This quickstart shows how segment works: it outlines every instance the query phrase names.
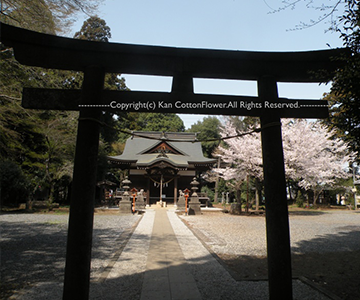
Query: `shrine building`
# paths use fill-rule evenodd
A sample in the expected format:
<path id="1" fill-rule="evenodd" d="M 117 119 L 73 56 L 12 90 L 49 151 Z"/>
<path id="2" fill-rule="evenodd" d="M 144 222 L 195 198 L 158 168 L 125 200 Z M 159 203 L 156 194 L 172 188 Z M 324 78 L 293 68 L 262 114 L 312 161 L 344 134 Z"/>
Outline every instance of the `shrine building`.
<path id="1" fill-rule="evenodd" d="M 107 157 L 111 166 L 116 168 L 127 169 L 131 183 L 131 188 L 135 187 L 138 191 L 142 189 L 146 192 L 146 204 L 151 205 L 161 200 L 171 204 L 176 204 L 180 190 L 191 189 L 190 183 L 194 177 L 209 169 L 215 164 L 217 160 L 204 157 L 201 146 L 201 142 L 197 141 L 195 133 L 146 132 L 136 131 L 126 142 L 122 155 Z"/>

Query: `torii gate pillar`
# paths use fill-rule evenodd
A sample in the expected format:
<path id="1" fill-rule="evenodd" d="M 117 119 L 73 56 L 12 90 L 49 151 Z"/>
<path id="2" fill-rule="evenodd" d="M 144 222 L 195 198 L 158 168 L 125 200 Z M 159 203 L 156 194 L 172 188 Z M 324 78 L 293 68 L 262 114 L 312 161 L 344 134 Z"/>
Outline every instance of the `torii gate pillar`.
<path id="1" fill-rule="evenodd" d="M 292 299 L 292 283 L 291 256 L 288 213 L 285 176 L 284 160 L 282 143 L 281 122 L 278 116 L 270 114 L 263 114 L 260 118 L 262 131 L 261 134 L 263 165 L 266 213 L 267 251 L 268 268 L 269 290 L 269 299 Z M 270 77 L 262 77 L 258 82 L 258 94 L 259 98 L 271 102 L 278 101 L 277 81 Z"/>
<path id="2" fill-rule="evenodd" d="M 89 299 L 91 255 L 93 228 L 93 222 L 97 168 L 100 127 L 99 121 L 102 113 L 100 110 L 80 110 L 76 147 L 75 160 L 73 178 L 73 187 L 71 197 L 67 244 L 66 262 L 63 295 L 63 299 Z M 96 104 L 101 97 L 104 83 L 104 78 L 105 74 L 103 68 L 93 67 L 88 67 L 84 72 L 84 77 L 82 89 L 81 102 Z"/>

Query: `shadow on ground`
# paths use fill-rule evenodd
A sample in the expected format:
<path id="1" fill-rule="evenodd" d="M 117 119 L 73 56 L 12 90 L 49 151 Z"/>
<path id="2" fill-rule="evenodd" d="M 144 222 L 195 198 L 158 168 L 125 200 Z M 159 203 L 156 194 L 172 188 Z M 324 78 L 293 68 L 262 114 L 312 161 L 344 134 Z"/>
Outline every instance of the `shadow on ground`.
<path id="1" fill-rule="evenodd" d="M 304 241 L 292 248 L 292 265 L 293 277 L 298 277 L 303 276 L 309 279 L 338 296 L 344 300 L 358 300 L 360 296 L 359 272 L 360 268 L 360 227 L 346 227 L 347 230 L 352 229 L 352 231 L 342 232 L 335 235 L 324 235 L 308 241 Z M 267 278 L 267 261 L 266 257 L 250 256 L 218 255 L 233 272 L 234 276 L 237 280 L 258 280 Z M 315 249 L 322 249 L 321 253 L 320 251 L 315 252 Z"/>
<path id="2" fill-rule="evenodd" d="M 327 212 L 320 211 L 310 210 L 308 211 L 303 210 L 299 211 L 289 211 L 289 215 L 302 216 L 317 216 L 325 214 Z"/>
<path id="3" fill-rule="evenodd" d="M 43 222 L 27 222 L 25 217 L 24 222 L 18 222 L 1 220 L 0 228 L 1 232 L 0 247 L 1 251 L 0 264 L 0 299 L 7 299 L 16 291 L 33 285 L 40 282 L 62 282 L 64 277 L 66 250 L 68 216 L 56 216 L 53 218 L 46 215 L 38 215 L 43 217 Z M 92 277 L 103 271 L 105 267 L 104 262 L 113 255 L 114 240 L 120 237 L 125 228 L 120 227 L 116 229 L 110 228 L 94 228 L 93 234 L 92 265 Z M 121 244 L 122 240 L 117 242 Z"/>

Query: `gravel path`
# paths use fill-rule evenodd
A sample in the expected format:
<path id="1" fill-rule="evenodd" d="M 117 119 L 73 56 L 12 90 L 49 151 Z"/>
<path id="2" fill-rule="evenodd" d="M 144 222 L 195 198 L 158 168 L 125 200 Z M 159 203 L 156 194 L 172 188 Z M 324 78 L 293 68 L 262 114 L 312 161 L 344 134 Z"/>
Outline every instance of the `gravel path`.
<path id="1" fill-rule="evenodd" d="M 234 216 L 220 213 L 205 213 L 200 216 L 183 216 L 179 218 L 169 210 L 169 218 L 185 257 L 192 265 L 194 275 L 204 299 L 248 299 L 242 291 L 247 291 L 254 297 L 250 299 L 266 299 L 267 282 L 237 282 L 225 271 L 194 236 L 181 220 L 189 224 L 193 231 L 217 254 L 256 256 L 266 255 L 265 217 Z M 1 299 L 29 299 L 25 298 L 9 297 L 7 290 L 19 290 L 31 287 L 40 282 L 42 286 L 51 285 L 52 297 L 39 299 L 61 299 L 61 283 L 63 279 L 68 215 L 32 214 L 1 214 L 0 218 L 1 272 Z M 123 251 L 113 263 L 107 275 L 110 280 L 102 281 L 101 276 L 106 273 L 112 258 L 116 256 L 124 239 L 123 235 L 130 230 L 140 219 L 140 215 L 95 215 L 92 269 L 93 295 L 92 299 L 113 299 L 102 295 L 112 288 L 118 291 L 126 289 L 126 279 L 123 283 L 119 278 L 131 279 L 129 290 L 122 299 L 137 299 L 140 292 L 132 287 L 141 285 L 152 228 L 154 213 L 151 209 L 146 212 Z M 346 211 L 326 212 L 312 212 L 290 214 L 291 244 L 293 253 L 305 254 L 310 252 L 329 253 L 352 251 L 360 251 L 360 213 Z M 54 281 L 59 283 L 54 294 Z M 294 288 L 295 293 L 299 286 L 295 283 Z M 217 292 L 220 288 L 222 297 Z M 50 290 L 45 287 L 39 290 Z"/>
<path id="2" fill-rule="evenodd" d="M 359 270 L 360 266 L 360 212 L 348 211 L 304 211 L 300 212 L 291 212 L 289 217 L 290 223 L 293 276 L 304 276 L 321 287 L 342 299 L 351 300 L 360 300 Z M 216 253 L 235 273 L 236 278 L 240 280 L 255 280 L 267 278 L 265 218 L 257 216 L 236 216 L 225 214 L 208 213 L 197 217 L 187 216 L 182 218 L 202 241 L 206 243 L 207 247 Z"/>
<path id="3" fill-rule="evenodd" d="M 327 211 L 323 212 L 313 211 L 308 212 L 294 212 L 289 214 L 292 253 L 355 251 L 360 250 L 360 213 L 356 213 L 349 211 Z M 202 215 L 194 217 L 190 216 L 182 216 L 200 237 L 216 253 L 221 254 L 258 256 L 262 256 L 266 255 L 266 240 L 265 217 L 251 217 L 212 213 L 206 213 Z"/>

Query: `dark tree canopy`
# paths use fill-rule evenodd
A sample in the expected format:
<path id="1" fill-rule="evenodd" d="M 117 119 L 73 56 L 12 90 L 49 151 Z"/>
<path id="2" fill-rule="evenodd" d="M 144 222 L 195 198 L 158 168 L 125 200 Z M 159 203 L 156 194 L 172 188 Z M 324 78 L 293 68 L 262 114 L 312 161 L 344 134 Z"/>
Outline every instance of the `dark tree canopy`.
<path id="1" fill-rule="evenodd" d="M 328 97 L 332 106 L 329 123 L 330 127 L 336 129 L 340 137 L 349 142 L 352 150 L 358 153 L 357 161 L 360 162 L 360 77 L 360 14 L 359 1 L 347 0 L 347 8 L 341 18 L 344 27 L 338 29 L 344 42 L 344 46 L 351 48 L 351 56 L 345 57 L 345 64 L 344 68 L 340 69 L 333 80 L 333 84 L 331 89 L 331 93 Z"/>
<path id="2" fill-rule="evenodd" d="M 28 187 L 29 183 L 27 179 L 20 168 L 17 164 L 8 160 L 3 160 L 5 161 L 0 161 L 0 205 L 17 205 L 23 201 L 24 197 L 27 198 L 29 191 Z"/>
<path id="3" fill-rule="evenodd" d="M 15 60 L 12 49 L 1 45 L 0 60 L 0 161 L 7 160 L 18 165 L 29 183 L 25 188 L 32 193 L 36 191 L 36 187 L 40 185 L 45 188 L 49 189 L 50 200 L 56 198 L 54 192 L 56 187 L 67 178 L 66 182 L 71 181 L 78 113 L 74 112 L 27 110 L 21 107 L 21 93 L 23 87 L 48 88 L 81 88 L 82 74 L 78 72 L 45 69 L 21 65 Z M 18 6 L 9 7 L 3 6 L 3 14 L 7 14 L 5 21 L 26 28 L 54 34 L 55 30 L 54 23 L 47 13 L 51 16 L 52 11 L 44 6 L 39 6 L 42 10 L 38 17 L 43 16 L 42 22 L 36 22 L 33 14 L 36 4 L 44 4 L 44 1 L 32 1 L 28 7 L 23 5 L 24 1 L 16 1 L 10 4 Z M 118 89 L 124 87 L 124 80 L 113 74 L 108 74 L 105 87 Z M 16 201 L 26 202 L 28 193 L 23 192 L 23 198 Z"/>

